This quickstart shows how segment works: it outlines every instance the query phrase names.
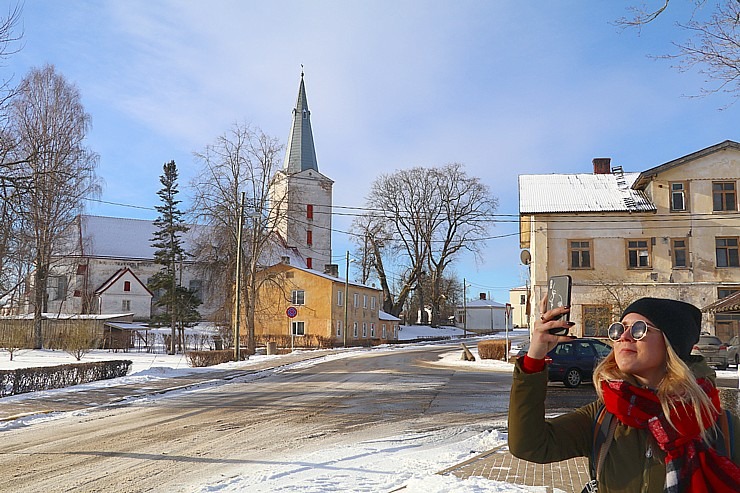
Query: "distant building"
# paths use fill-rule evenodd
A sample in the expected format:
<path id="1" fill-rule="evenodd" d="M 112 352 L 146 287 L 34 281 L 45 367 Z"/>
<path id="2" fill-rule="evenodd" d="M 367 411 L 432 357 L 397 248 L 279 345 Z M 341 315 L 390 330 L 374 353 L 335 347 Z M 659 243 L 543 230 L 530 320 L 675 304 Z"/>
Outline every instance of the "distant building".
<path id="1" fill-rule="evenodd" d="M 479 299 L 465 302 L 465 304 L 457 306 L 456 322 L 456 326 L 473 332 L 484 333 L 506 330 L 505 316 L 506 308 L 505 304 L 499 303 L 492 300 L 488 300 L 485 293 L 480 293 Z M 509 329 L 513 325 L 509 323 Z"/>
<path id="2" fill-rule="evenodd" d="M 509 291 L 510 304 L 512 308 L 512 322 L 514 327 L 521 327 L 525 328 L 529 327 L 528 322 L 527 298 L 528 290 L 526 286 L 511 288 Z"/>

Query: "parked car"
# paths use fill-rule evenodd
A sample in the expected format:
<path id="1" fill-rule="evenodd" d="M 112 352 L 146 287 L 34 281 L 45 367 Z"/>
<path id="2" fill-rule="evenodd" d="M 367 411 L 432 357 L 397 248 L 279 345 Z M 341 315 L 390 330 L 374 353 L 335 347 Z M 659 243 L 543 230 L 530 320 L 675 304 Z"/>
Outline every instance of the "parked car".
<path id="1" fill-rule="evenodd" d="M 587 338 L 580 338 L 558 343 L 547 355 L 545 360 L 548 365 L 549 381 L 562 381 L 566 387 L 573 388 L 579 386 L 583 380 L 590 379 L 597 363 L 611 352 L 612 346 L 597 339 Z"/>
<path id="2" fill-rule="evenodd" d="M 738 350 L 740 346 L 740 337 L 734 336 L 731 340 L 727 342 L 728 361 L 735 364 L 737 366 L 740 362 L 740 354 L 738 354 Z"/>
<path id="3" fill-rule="evenodd" d="M 518 341 L 512 341 L 509 352 L 509 358 L 517 358 L 525 355 L 529 348 L 530 340 L 520 340 Z"/>
<path id="4" fill-rule="evenodd" d="M 701 334 L 698 342 L 693 347 L 691 354 L 696 355 L 703 356 L 706 362 L 711 366 L 715 366 L 721 370 L 726 370 L 729 362 L 728 353 L 728 345 L 721 342 L 719 338 L 715 336 Z"/>

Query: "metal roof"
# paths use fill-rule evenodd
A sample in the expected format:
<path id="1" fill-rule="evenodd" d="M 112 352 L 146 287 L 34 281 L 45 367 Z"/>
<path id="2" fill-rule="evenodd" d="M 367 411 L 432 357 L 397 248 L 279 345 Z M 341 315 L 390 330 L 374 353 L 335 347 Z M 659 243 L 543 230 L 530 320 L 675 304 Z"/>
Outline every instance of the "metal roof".
<path id="1" fill-rule="evenodd" d="M 740 292 L 737 292 L 710 304 L 701 309 L 702 312 L 715 313 L 734 311 L 740 311 Z"/>
<path id="2" fill-rule="evenodd" d="M 519 175 L 519 214 L 528 214 L 570 212 L 651 212 L 657 209 L 642 190 L 635 190 L 630 188 L 640 173 L 625 173 L 617 172 L 606 174 L 563 174 Z"/>
<path id="3" fill-rule="evenodd" d="M 312 170 L 318 171 L 318 167 L 311 125 L 311 113 L 308 106 L 303 75 L 301 72 L 301 78 L 296 106 L 293 111 L 293 120 L 288 140 L 284 164 L 284 169 L 287 173 L 292 174 L 311 169 Z"/>

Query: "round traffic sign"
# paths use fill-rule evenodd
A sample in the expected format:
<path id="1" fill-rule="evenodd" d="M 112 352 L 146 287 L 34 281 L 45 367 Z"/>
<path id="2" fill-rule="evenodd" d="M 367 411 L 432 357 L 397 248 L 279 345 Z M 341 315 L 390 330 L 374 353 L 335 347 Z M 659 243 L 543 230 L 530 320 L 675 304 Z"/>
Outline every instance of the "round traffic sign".
<path id="1" fill-rule="evenodd" d="M 291 306 L 286 311 L 286 315 L 290 318 L 294 318 L 297 314 L 298 313 L 296 308 Z"/>

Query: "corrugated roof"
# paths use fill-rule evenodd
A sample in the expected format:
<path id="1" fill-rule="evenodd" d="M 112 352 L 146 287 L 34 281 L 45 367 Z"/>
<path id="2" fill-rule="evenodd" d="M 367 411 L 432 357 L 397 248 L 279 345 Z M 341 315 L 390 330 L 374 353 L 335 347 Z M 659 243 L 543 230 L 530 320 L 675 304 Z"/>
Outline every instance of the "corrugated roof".
<path id="1" fill-rule="evenodd" d="M 582 174 L 519 175 L 520 214 L 554 213 L 559 212 L 649 212 L 657 210 L 643 191 L 630 188 L 640 173 Z"/>

